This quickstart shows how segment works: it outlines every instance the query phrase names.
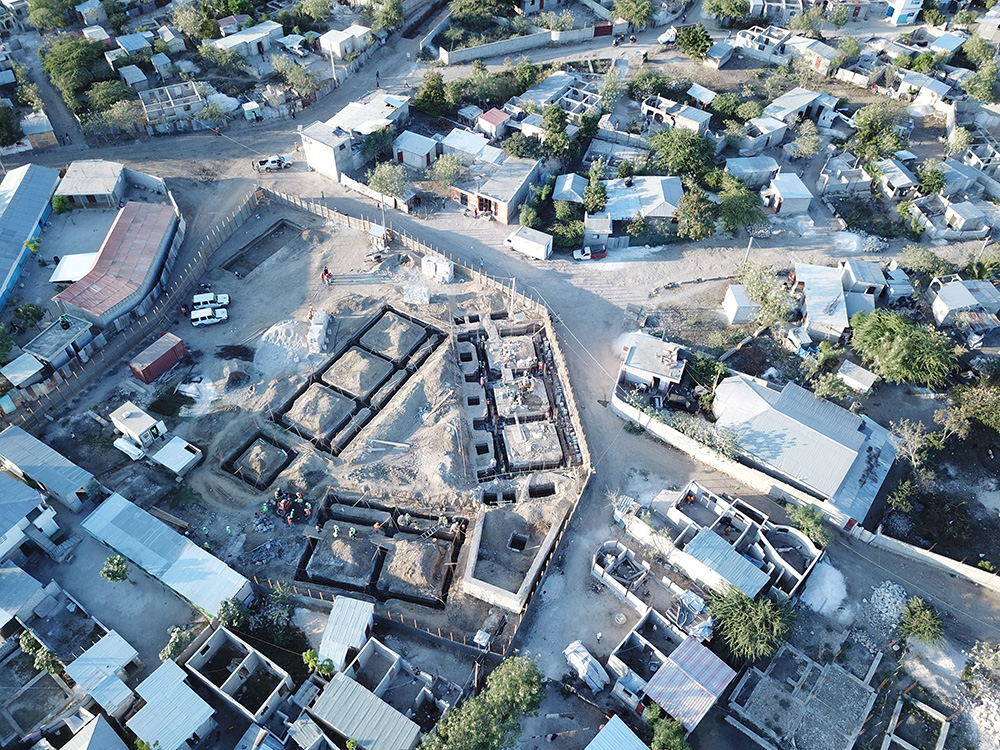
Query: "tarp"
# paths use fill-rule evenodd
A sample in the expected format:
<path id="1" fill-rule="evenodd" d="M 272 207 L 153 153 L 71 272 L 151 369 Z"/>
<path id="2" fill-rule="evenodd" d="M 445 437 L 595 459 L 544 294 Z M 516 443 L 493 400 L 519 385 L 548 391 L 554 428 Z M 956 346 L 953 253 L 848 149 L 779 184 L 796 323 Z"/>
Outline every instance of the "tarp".
<path id="1" fill-rule="evenodd" d="M 49 279 L 49 283 L 73 283 L 83 278 L 93 267 L 100 252 L 67 255 L 62 257 Z"/>
<path id="2" fill-rule="evenodd" d="M 594 693 L 601 692 L 608 682 L 609 678 L 606 672 L 596 658 L 592 656 L 579 639 L 571 643 L 563 652 L 569 665 L 576 670 L 580 678 L 584 680 Z"/>

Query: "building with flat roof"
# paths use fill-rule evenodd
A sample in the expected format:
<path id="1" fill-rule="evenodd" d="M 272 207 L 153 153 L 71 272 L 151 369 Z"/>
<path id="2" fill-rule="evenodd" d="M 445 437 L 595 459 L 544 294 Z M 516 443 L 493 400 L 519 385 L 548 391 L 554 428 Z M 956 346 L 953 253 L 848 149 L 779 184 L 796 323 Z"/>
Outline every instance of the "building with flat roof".
<path id="1" fill-rule="evenodd" d="M 127 185 L 124 165 L 119 162 L 99 160 L 78 160 L 71 163 L 57 189 L 55 195 L 66 197 L 74 208 L 88 207 L 109 208 L 117 207 L 124 196 Z"/>
<path id="2" fill-rule="evenodd" d="M 220 50 L 230 50 L 247 59 L 255 55 L 264 56 L 278 39 L 284 36 L 283 25 L 269 20 L 240 30 L 218 39 L 209 41 L 212 46 Z"/>
<path id="3" fill-rule="evenodd" d="M 37 359 L 55 369 L 60 368 L 78 355 L 94 338 L 91 322 L 69 315 L 63 315 L 22 347 L 23 351 L 32 355 Z"/>
<path id="4" fill-rule="evenodd" d="M 84 693 L 91 696 L 109 715 L 121 717 L 131 705 L 134 697 L 131 689 L 127 687 L 124 681 L 128 667 L 133 664 L 141 665 L 136 649 L 113 629 L 66 667 L 66 672 Z"/>
<path id="5" fill-rule="evenodd" d="M 122 496 L 114 493 L 83 521 L 82 526 L 88 533 L 130 559 L 134 564 L 162 582 L 194 606 L 210 616 L 215 616 L 221 601 L 232 598 L 243 601 L 249 598 L 252 590 L 249 581 L 220 560 Z"/>
<path id="6" fill-rule="evenodd" d="M 538 178 L 541 172 L 542 161 L 508 157 L 500 166 L 489 168 L 481 164 L 476 166 L 484 171 L 478 181 L 474 176 L 466 178 L 461 185 L 451 185 L 451 196 L 453 200 L 480 213 L 492 212 L 496 220 L 504 224 L 511 224 L 517 216 L 520 206 L 528 196 L 530 187 Z"/>
<path id="7" fill-rule="evenodd" d="M 80 510 L 94 480 L 92 473 L 81 468 L 44 443 L 17 426 L 10 426 L 0 433 L 0 466 L 17 477 L 34 483 L 44 492 L 58 500 L 75 512 Z"/>
<path id="8" fill-rule="evenodd" d="M 172 205 L 129 201 L 119 212 L 100 249 L 97 261 L 89 273 L 53 298 L 62 311 L 73 314 L 104 329 L 114 323 L 119 330 L 127 324 L 128 320 L 119 320 L 131 312 L 142 315 L 162 289 L 162 278 L 172 267 L 183 236 L 183 225 Z"/>
<path id="9" fill-rule="evenodd" d="M 198 91 L 197 84 L 192 81 L 182 81 L 157 88 L 139 92 L 139 98 L 142 105 L 147 119 L 151 125 L 165 124 L 193 118 L 208 104 Z"/>
<path id="10" fill-rule="evenodd" d="M 23 622 L 31 617 L 35 607 L 47 596 L 40 582 L 12 562 L 8 561 L 0 565 L 0 634 L 7 635 L 8 625 L 16 620 Z"/>
<path id="11" fill-rule="evenodd" d="M 815 339 L 837 341 L 849 328 L 849 318 L 844 290 L 839 269 L 825 266 L 806 264 L 796 264 L 794 271 L 796 286 L 804 295 L 802 305 L 804 317 L 803 327 Z"/>
<path id="12" fill-rule="evenodd" d="M 31 163 L 8 171 L 0 185 L 0 308 L 8 300 L 31 252 L 27 244 L 36 239 L 44 226 L 51 211 L 51 200 L 59 182 L 59 171 Z"/>
<path id="13" fill-rule="evenodd" d="M 145 705 L 126 722 L 126 726 L 148 745 L 163 750 L 185 750 L 193 746 L 189 741 L 197 737 L 196 742 L 206 738 L 216 723 L 213 721 L 214 709 L 193 691 L 186 681 L 187 673 L 172 660 L 167 660 L 136 688 L 136 692 L 146 701 Z"/>

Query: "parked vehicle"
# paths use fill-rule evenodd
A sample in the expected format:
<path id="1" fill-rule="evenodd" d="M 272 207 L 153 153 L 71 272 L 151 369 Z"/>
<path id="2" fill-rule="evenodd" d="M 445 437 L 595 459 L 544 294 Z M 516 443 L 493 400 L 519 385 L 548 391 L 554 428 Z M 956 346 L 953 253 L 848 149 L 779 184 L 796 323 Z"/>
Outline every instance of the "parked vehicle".
<path id="1" fill-rule="evenodd" d="M 205 293 L 203 294 L 194 295 L 192 305 L 192 310 L 199 310 L 209 308 L 227 307 L 230 303 L 230 298 L 228 294 Z"/>
<path id="2" fill-rule="evenodd" d="M 607 257 L 607 253 L 603 250 L 595 252 L 589 247 L 585 247 L 581 249 L 574 250 L 573 256 L 575 260 L 599 260 Z"/>
<path id="3" fill-rule="evenodd" d="M 292 167 L 293 161 L 287 157 L 278 155 L 274 155 L 265 159 L 255 162 L 255 169 L 258 171 L 264 171 L 269 172 L 277 170 L 286 169 Z"/>
<path id="4" fill-rule="evenodd" d="M 204 309 L 192 311 L 190 315 L 191 323 L 194 326 L 209 325 L 222 322 L 228 320 L 228 311 L 224 308 L 204 308 Z"/>
<path id="5" fill-rule="evenodd" d="M 539 260 L 546 260 L 552 255 L 553 236 L 526 226 L 521 226 L 504 240 L 505 246 Z"/>

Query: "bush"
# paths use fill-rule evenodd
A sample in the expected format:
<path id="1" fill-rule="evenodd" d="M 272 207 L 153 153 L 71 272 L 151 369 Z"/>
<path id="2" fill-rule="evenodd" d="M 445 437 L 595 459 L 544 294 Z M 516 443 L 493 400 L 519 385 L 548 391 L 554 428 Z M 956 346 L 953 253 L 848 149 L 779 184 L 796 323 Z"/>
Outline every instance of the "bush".
<path id="1" fill-rule="evenodd" d="M 941 257 L 928 248 L 912 244 L 903 248 L 900 259 L 900 264 L 905 268 L 913 272 L 924 273 L 931 277 L 935 277 L 954 273 L 955 265 Z"/>
<path id="2" fill-rule="evenodd" d="M 943 627 L 941 619 L 933 607 L 919 597 L 911 597 L 902 610 L 902 619 L 899 627 L 901 635 L 906 638 L 911 638 L 929 645 L 933 645 L 943 640 Z"/>
<path id="3" fill-rule="evenodd" d="M 826 527 L 825 519 L 821 511 L 812 506 L 802 505 L 796 505 L 789 515 L 789 522 L 804 533 L 815 543 L 823 547 L 828 546 L 832 540 L 832 535 Z"/>
<path id="4" fill-rule="evenodd" d="M 167 644 L 159 654 L 160 662 L 165 662 L 175 658 L 184 651 L 194 638 L 194 634 L 190 631 L 182 630 L 178 627 L 174 627 L 168 631 L 170 636 Z"/>
<path id="5" fill-rule="evenodd" d="M 62 214 L 71 211 L 73 207 L 68 197 L 64 195 L 55 195 L 52 199 L 52 209 L 55 214 Z"/>

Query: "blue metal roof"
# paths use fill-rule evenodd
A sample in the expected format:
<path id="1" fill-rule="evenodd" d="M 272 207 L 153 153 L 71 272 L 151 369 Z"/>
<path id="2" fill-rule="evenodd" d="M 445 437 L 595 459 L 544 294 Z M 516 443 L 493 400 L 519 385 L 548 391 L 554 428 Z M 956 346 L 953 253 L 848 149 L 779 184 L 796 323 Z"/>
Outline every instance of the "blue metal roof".
<path id="1" fill-rule="evenodd" d="M 731 544 L 711 529 L 704 528 L 685 546 L 684 551 L 713 570 L 734 586 L 753 598 L 769 583 L 769 576 L 754 565 L 734 549 Z"/>
<path id="2" fill-rule="evenodd" d="M 59 171 L 31 164 L 9 171 L 0 185 L 0 280 L 0 304 L 4 300 L 19 276 L 24 261 L 29 253 L 24 243 L 32 238 L 41 221 L 45 216 L 59 180 Z"/>

